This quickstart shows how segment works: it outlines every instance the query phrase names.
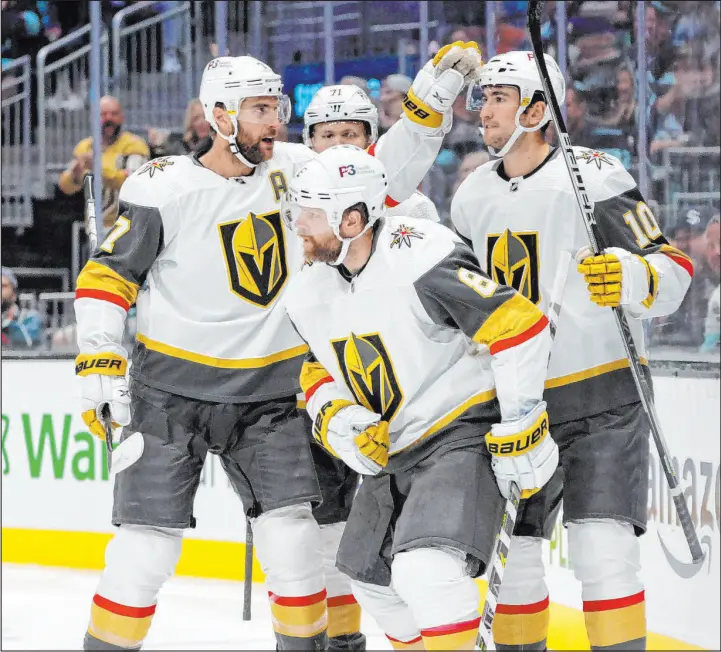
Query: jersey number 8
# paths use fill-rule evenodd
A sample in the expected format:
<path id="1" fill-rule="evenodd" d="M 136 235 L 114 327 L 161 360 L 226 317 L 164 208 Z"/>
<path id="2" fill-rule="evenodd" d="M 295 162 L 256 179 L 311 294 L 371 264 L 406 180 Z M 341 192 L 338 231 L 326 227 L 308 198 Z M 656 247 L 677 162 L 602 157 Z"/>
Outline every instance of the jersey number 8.
<path id="1" fill-rule="evenodd" d="M 486 277 L 462 267 L 458 271 L 458 277 L 461 282 L 473 290 L 482 297 L 487 298 L 492 297 L 498 287 L 498 283 Z"/>
<path id="2" fill-rule="evenodd" d="M 643 249 L 663 235 L 657 221 L 651 210 L 645 202 L 638 201 L 635 212 L 629 210 L 622 216 L 633 232 L 639 248 Z"/>

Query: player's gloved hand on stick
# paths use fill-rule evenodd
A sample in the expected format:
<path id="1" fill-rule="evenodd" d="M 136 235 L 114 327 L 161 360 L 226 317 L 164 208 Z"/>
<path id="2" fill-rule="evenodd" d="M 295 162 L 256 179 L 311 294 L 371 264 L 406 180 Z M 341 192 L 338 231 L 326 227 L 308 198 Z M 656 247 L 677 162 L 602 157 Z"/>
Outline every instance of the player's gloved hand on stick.
<path id="1" fill-rule="evenodd" d="M 92 354 L 81 354 L 76 357 L 75 364 L 77 390 L 81 403 L 82 417 L 92 434 L 105 440 L 105 430 L 100 417 L 104 405 L 108 404 L 113 427 L 126 426 L 130 421 L 130 396 L 126 377 L 127 359 L 118 353 L 104 352 Z"/>
<path id="2" fill-rule="evenodd" d="M 520 419 L 494 424 L 490 433 L 486 434 L 486 445 L 492 456 L 492 465 L 500 492 L 507 500 L 510 496 L 510 486 L 513 482 L 520 488 L 522 499 L 528 498 L 540 490 L 552 477 L 558 465 L 559 459 L 558 447 L 550 435 L 546 403 L 542 401 L 537 404 L 533 410 Z"/>
<path id="3" fill-rule="evenodd" d="M 605 249 L 602 254 L 595 257 L 589 247 L 585 247 L 577 253 L 578 271 L 583 275 L 589 291 L 591 300 L 599 306 L 616 307 L 620 305 L 640 304 L 649 308 L 657 295 L 659 282 L 657 270 L 642 257 L 621 248 L 613 247 Z"/>
<path id="4" fill-rule="evenodd" d="M 467 42 L 457 41 L 441 48 L 432 60 L 428 61 L 416 76 L 403 104 L 403 109 L 410 122 L 433 129 L 441 127 L 444 122 L 444 115 L 451 107 L 457 96 L 465 85 L 480 78 L 480 70 L 483 64 L 481 53 L 477 44 L 473 41 Z"/>
<path id="5" fill-rule="evenodd" d="M 315 419 L 313 433 L 316 440 L 335 456 L 343 460 L 346 464 L 357 472 L 366 475 L 376 475 L 387 465 L 390 440 L 387 422 L 382 421 L 379 415 L 361 406 L 346 400 L 333 400 L 323 405 Z"/>

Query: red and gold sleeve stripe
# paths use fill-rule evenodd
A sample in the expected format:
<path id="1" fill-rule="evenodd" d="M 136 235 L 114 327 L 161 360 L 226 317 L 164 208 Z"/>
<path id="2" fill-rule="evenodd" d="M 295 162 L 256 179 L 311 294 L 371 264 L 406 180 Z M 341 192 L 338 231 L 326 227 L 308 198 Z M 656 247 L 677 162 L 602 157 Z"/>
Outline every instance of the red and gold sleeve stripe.
<path id="1" fill-rule="evenodd" d="M 549 625 L 549 598 L 547 597 L 537 603 L 517 605 L 498 604 L 493 624 L 493 637 L 496 644 L 515 646 L 531 645 L 546 639 Z"/>
<path id="2" fill-rule="evenodd" d="M 110 268 L 94 261 L 88 261 L 78 277 L 76 288 L 76 299 L 85 298 L 90 298 L 102 300 L 115 304 L 127 311 L 135 302 L 140 286 L 127 280 Z"/>
<path id="3" fill-rule="evenodd" d="M 137 648 L 143 641 L 147 634 L 157 605 L 142 607 L 136 607 L 120 604 L 96 594 L 91 605 L 91 614 L 90 633 L 95 637 L 107 643 L 124 648 Z"/>
<path id="4" fill-rule="evenodd" d="M 633 595 L 614 599 L 588 601 L 584 601 L 583 606 L 587 633 L 592 647 L 620 646 L 625 643 L 646 637 L 645 595 L 642 591 Z"/>
<path id="5" fill-rule="evenodd" d="M 386 196 L 385 205 L 390 208 L 397 206 L 400 202 L 396 201 L 389 196 Z M 366 147 L 366 152 L 370 155 L 376 157 L 376 143 L 372 143 L 367 149 Z"/>
<path id="6" fill-rule="evenodd" d="M 323 590 L 315 594 L 304 596 L 292 597 L 280 596 L 272 592 L 268 593 L 270 602 L 274 631 L 281 635 L 299 638 L 311 638 L 316 636 L 327 629 L 326 591 Z"/>
<path id="7" fill-rule="evenodd" d="M 669 245 L 662 245 L 659 251 L 687 271 L 690 276 L 693 277 L 694 271 L 693 263 L 690 257 L 679 250 Z"/>
<path id="8" fill-rule="evenodd" d="M 300 381 L 301 389 L 305 395 L 306 404 L 320 387 L 325 384 L 333 382 L 333 378 L 321 364 L 317 362 L 311 362 L 305 361 L 302 366 L 300 376 Z"/>
<path id="9" fill-rule="evenodd" d="M 473 649 L 477 636 L 481 618 L 479 617 L 472 620 L 421 630 L 426 650 L 468 650 Z"/>
<path id="10" fill-rule="evenodd" d="M 542 331 L 549 324 L 546 316 L 535 306 L 522 296 L 516 293 L 493 312 L 486 320 L 473 337 L 474 341 L 488 346 L 491 354 L 496 354 L 527 341 Z"/>

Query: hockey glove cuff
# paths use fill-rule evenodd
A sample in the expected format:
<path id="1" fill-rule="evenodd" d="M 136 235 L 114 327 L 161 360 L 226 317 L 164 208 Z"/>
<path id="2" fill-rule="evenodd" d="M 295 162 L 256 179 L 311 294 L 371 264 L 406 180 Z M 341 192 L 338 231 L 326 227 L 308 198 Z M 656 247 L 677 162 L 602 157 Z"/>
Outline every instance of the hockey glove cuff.
<path id="1" fill-rule="evenodd" d="M 628 306 L 650 308 L 656 299 L 659 287 L 659 275 L 657 270 L 643 257 L 621 248 L 614 247 L 606 249 L 603 253 L 593 257 L 589 248 L 585 247 L 577 253 L 578 271 L 583 275 L 589 291 L 591 300 L 599 306 L 608 307 Z"/>
<path id="2" fill-rule="evenodd" d="M 130 396 L 126 377 L 127 359 L 115 353 L 106 352 L 94 354 L 80 354 L 75 361 L 76 382 L 81 405 L 81 415 L 90 432 L 101 439 L 105 439 L 105 430 L 100 418 L 102 410 L 107 403 L 109 407 L 113 427 L 126 426 L 130 421 Z"/>
<path id="3" fill-rule="evenodd" d="M 559 458 L 558 447 L 550 435 L 546 403 L 542 401 L 538 403 L 534 409 L 522 418 L 493 425 L 491 432 L 485 436 L 487 448 L 492 455 L 492 466 L 500 491 L 505 498 L 510 497 L 510 486 L 513 482 L 520 488 L 522 499 L 528 498 L 539 491 L 552 477 L 558 465 Z"/>

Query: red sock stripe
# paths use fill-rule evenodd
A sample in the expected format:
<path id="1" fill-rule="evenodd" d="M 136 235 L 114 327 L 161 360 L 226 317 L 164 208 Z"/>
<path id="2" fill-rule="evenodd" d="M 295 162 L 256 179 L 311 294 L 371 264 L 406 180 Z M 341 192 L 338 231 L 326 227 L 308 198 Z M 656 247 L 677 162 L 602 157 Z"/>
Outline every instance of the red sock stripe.
<path id="1" fill-rule="evenodd" d="M 549 607 L 549 596 L 540 601 L 535 603 L 518 605 L 502 604 L 497 604 L 496 613 L 499 614 L 516 615 L 540 613 Z"/>
<path id="2" fill-rule="evenodd" d="M 479 628 L 481 618 L 479 616 L 478 618 L 468 621 L 441 626 L 422 630 L 423 637 L 444 636 Z"/>
<path id="3" fill-rule="evenodd" d="M 289 597 L 279 596 L 271 592 L 268 592 L 269 598 L 271 602 L 280 606 L 301 607 L 313 605 L 326 599 L 326 590 L 322 590 L 322 591 L 312 595 L 295 597 Z"/>
<path id="4" fill-rule="evenodd" d="M 305 396 L 306 404 L 317 390 L 323 385 L 327 383 L 333 382 L 333 378 L 330 376 L 326 376 L 318 381 L 314 384 L 306 391 Z"/>
<path id="5" fill-rule="evenodd" d="M 129 310 L 130 304 L 122 297 L 107 291 L 90 289 L 77 289 L 75 295 L 75 299 L 86 298 L 91 298 L 106 301 L 117 305 L 127 311 Z"/>
<path id="6" fill-rule="evenodd" d="M 156 609 L 156 605 L 145 607 L 132 607 L 120 604 L 107 599 L 95 593 L 92 601 L 99 607 L 114 614 L 134 618 L 143 618 L 154 615 Z"/>
<path id="7" fill-rule="evenodd" d="M 410 645 L 422 641 L 422 637 L 420 636 L 409 641 L 402 641 L 398 639 L 392 637 L 386 634 L 386 637 L 389 641 L 402 644 L 405 645 Z"/>
<path id="8" fill-rule="evenodd" d="M 340 595 L 342 596 L 327 597 L 327 605 L 330 609 L 330 607 L 335 607 L 348 605 L 357 604 L 357 602 L 353 595 Z"/>
<path id="9" fill-rule="evenodd" d="M 532 326 L 525 331 L 513 337 L 501 340 L 492 344 L 489 348 L 490 353 L 494 355 L 500 352 L 521 344 L 527 341 L 542 331 L 548 324 L 548 318 L 543 314 L 540 319 Z"/>
<path id="10" fill-rule="evenodd" d="M 584 612 L 592 612 L 607 611 L 632 606 L 643 602 L 645 598 L 645 592 L 643 591 L 633 595 L 620 598 L 604 600 L 584 601 L 583 606 Z"/>

